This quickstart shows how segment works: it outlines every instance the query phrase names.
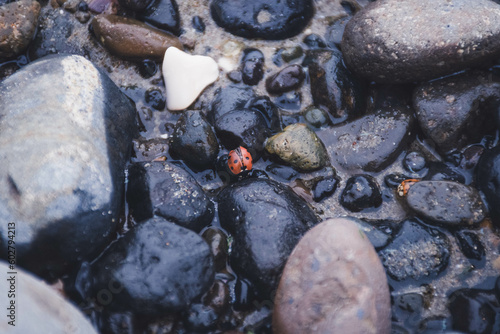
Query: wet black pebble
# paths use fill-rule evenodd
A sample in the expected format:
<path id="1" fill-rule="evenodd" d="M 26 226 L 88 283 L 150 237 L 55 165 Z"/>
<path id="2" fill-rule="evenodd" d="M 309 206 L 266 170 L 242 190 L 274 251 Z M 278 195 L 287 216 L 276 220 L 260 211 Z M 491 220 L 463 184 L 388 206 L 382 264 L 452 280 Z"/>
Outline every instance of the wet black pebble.
<path id="1" fill-rule="evenodd" d="M 252 86 L 257 85 L 259 81 L 263 78 L 263 74 L 264 56 L 262 52 L 256 49 L 246 49 L 243 56 L 242 61 L 241 67 L 242 79 L 245 84 Z"/>
<path id="2" fill-rule="evenodd" d="M 279 94 L 294 90 L 300 87 L 305 78 L 305 73 L 301 66 L 297 64 L 293 64 L 288 66 L 271 76 L 266 80 L 266 88 L 269 93 L 274 94 Z"/>
<path id="3" fill-rule="evenodd" d="M 462 252 L 471 262 L 476 268 L 482 268 L 485 263 L 485 249 L 479 238 L 477 234 L 473 232 L 461 230 L 455 233 L 455 237 L 458 243 L 459 247 Z"/>
<path id="4" fill-rule="evenodd" d="M 445 269 L 448 265 L 450 253 L 450 244 L 446 235 L 437 229 L 424 226 L 413 220 L 409 220 L 404 222 L 398 234 L 389 245 L 378 253 L 389 276 L 398 281 L 405 280 L 411 278 L 417 280 L 427 277 L 435 277 Z"/>
<path id="5" fill-rule="evenodd" d="M 340 200 L 341 205 L 353 212 L 358 212 L 368 208 L 374 208 L 379 207 L 382 203 L 382 198 L 380 188 L 376 181 L 372 176 L 359 174 L 354 176 L 347 180 L 346 185 L 341 195 Z"/>
<path id="6" fill-rule="evenodd" d="M 215 93 L 215 97 L 212 102 L 212 107 L 211 105 L 212 112 L 208 114 L 214 118 L 211 120 L 217 121 L 221 117 L 227 113 L 232 111 L 236 109 L 245 108 L 247 104 L 251 99 L 255 98 L 255 94 L 252 91 L 250 87 L 242 87 L 235 85 L 229 85 L 229 86 L 222 88 L 217 89 Z"/>
<path id="7" fill-rule="evenodd" d="M 119 3 L 123 6 L 137 12 L 143 11 L 153 0 L 119 0 Z"/>
<path id="8" fill-rule="evenodd" d="M 412 173 L 418 172 L 422 170 L 426 167 L 426 160 L 424 156 L 419 152 L 413 151 L 408 153 L 405 157 L 403 161 L 403 167 L 408 171 Z"/>
<path id="9" fill-rule="evenodd" d="M 165 97 L 163 95 L 160 89 L 156 88 L 152 88 L 148 90 L 147 90 L 145 94 L 145 100 L 147 104 L 148 105 L 157 110 L 160 111 L 164 110 L 166 103 Z"/>
<path id="10" fill-rule="evenodd" d="M 146 79 L 150 78 L 151 77 L 157 73 L 158 69 L 158 65 L 152 60 L 147 59 L 140 62 L 142 63 L 137 64 L 138 71 L 141 76 Z M 89 25 L 89 28 L 93 26 Z"/>
<path id="11" fill-rule="evenodd" d="M 127 311 L 139 314 L 156 315 L 184 310 L 194 301 L 209 290 L 214 280 L 213 258 L 207 243 L 196 233 L 158 217 L 154 217 L 140 224 L 128 232 L 109 247 L 88 269 L 88 273 L 81 271 L 79 275 L 87 276 L 91 281 L 86 283 L 85 293 L 87 298 L 96 297 L 98 302 L 110 310 L 121 312 Z"/>
<path id="12" fill-rule="evenodd" d="M 429 168 L 423 180 L 442 181 L 452 181 L 462 183 L 466 183 L 466 179 L 462 172 L 459 168 L 454 167 L 452 164 L 440 162 L 429 162 Z"/>
<path id="13" fill-rule="evenodd" d="M 197 31 L 201 33 L 205 32 L 206 26 L 203 20 L 200 16 L 194 16 L 192 19 L 192 24 L 196 31 Z"/>
<path id="14" fill-rule="evenodd" d="M 324 110 L 320 108 L 310 107 L 311 108 L 307 108 L 304 112 L 304 118 L 307 122 L 307 123 L 316 128 L 319 128 L 327 126 L 331 123 L 330 118 L 327 112 Z"/>
<path id="15" fill-rule="evenodd" d="M 156 215 L 166 218 L 182 226 L 198 232 L 212 221 L 214 213 L 214 206 L 203 190 L 193 177 L 183 168 L 169 162 L 133 163 L 129 169 L 129 179 L 127 191 L 127 197 L 130 213 L 137 223 Z"/>
<path id="16" fill-rule="evenodd" d="M 137 17 L 142 21 L 146 22 L 160 29 L 169 31 L 178 36 L 180 32 L 180 19 L 178 6 L 176 0 L 152 0 L 154 1 Z"/>
<path id="17" fill-rule="evenodd" d="M 315 34 L 310 34 L 306 36 L 303 41 L 310 49 L 319 49 L 327 47 L 325 42 L 319 35 Z"/>
<path id="18" fill-rule="evenodd" d="M 500 206 L 497 204 L 500 203 L 500 145 L 483 153 L 476 168 L 476 183 L 479 190 L 483 192 L 486 198 L 492 219 L 494 223 L 499 224 L 500 222 Z"/>
<path id="19" fill-rule="evenodd" d="M 212 17 L 217 24 L 229 32 L 235 35 L 248 38 L 256 38 L 268 40 L 279 40 L 292 37 L 300 33 L 312 18 L 314 11 L 313 0 L 266 1 L 262 0 L 246 1 L 248 0 L 212 0 L 210 7 Z"/>
<path id="20" fill-rule="evenodd" d="M 336 176 L 331 176 L 329 177 L 322 177 L 313 185 L 312 192 L 314 201 L 319 202 L 329 197 L 334 193 L 338 186 L 339 180 Z"/>
<path id="21" fill-rule="evenodd" d="M 272 163 L 274 164 L 271 164 L 266 167 L 266 171 L 275 176 L 283 180 L 289 181 L 296 177 L 297 177 L 298 174 L 296 170 L 291 167 Z"/>
<path id="22" fill-rule="evenodd" d="M 461 289 L 451 294 L 449 298 L 449 309 L 452 319 L 452 329 L 467 333 L 484 334 L 495 333 L 499 325 L 499 321 L 497 320 L 497 316 L 500 311 L 499 305 L 495 295 L 487 291 L 472 289 Z"/>

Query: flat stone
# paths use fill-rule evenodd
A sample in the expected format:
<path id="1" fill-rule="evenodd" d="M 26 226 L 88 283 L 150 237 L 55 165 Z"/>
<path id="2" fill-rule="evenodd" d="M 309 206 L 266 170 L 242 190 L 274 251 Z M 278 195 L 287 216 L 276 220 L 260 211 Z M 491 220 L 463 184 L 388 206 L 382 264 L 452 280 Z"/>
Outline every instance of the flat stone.
<path id="1" fill-rule="evenodd" d="M 219 69 L 217 63 L 211 58 L 207 56 L 195 55 L 191 55 L 184 52 L 175 47 L 169 47 L 165 53 L 162 68 L 166 88 L 167 108 L 170 110 L 182 110 L 190 106 L 197 98 L 206 87 L 217 80 L 219 73 Z"/>
<path id="2" fill-rule="evenodd" d="M 3 321 L 0 322 L 0 332 L 7 334 L 30 333 L 63 333 L 86 334 L 98 334 L 87 318 L 71 303 L 66 300 L 54 289 L 50 287 L 40 279 L 17 267 L 15 269 L 16 275 L 7 274 L 12 271 L 9 267 L 6 262 L 0 261 L 0 289 L 5 292 L 5 297 L 0 299 L 0 306 L 4 312 Z M 11 301 L 15 301 L 14 319 L 9 317 L 11 313 L 9 309 Z M 11 288 L 12 282 L 15 287 L 15 296 L 8 298 L 8 292 Z M 8 280 L 14 276 L 13 282 Z M 13 325 L 9 324 L 11 320 Z"/>
<path id="3" fill-rule="evenodd" d="M 341 47 L 346 64 L 351 70 L 369 80 L 388 83 L 422 81 L 453 73 L 475 65 L 481 65 L 498 58 L 500 54 L 500 6 L 492 0 L 452 0 L 394 1 L 385 0 L 372 3 L 362 9 L 347 23 L 342 40 Z"/>
<path id="4" fill-rule="evenodd" d="M 337 218 L 322 222 L 306 233 L 294 249 L 287 262 L 276 294 L 273 318 L 273 332 L 282 334 L 303 333 L 372 333 L 385 334 L 390 332 L 391 320 L 390 294 L 384 269 L 370 241 L 355 222 L 347 218 Z"/>
<path id="5" fill-rule="evenodd" d="M 20 265 L 47 279 L 57 277 L 81 261 L 97 255 L 113 237 L 118 223 L 124 189 L 124 170 L 132 148 L 132 137 L 136 135 L 136 111 L 130 101 L 111 80 L 108 76 L 83 57 L 73 55 L 69 56 L 50 56 L 29 64 L 2 82 L 0 86 L 0 215 L 0 231 L 3 241 L 7 240 L 8 222 L 16 222 L 16 238 L 17 260 Z"/>
<path id="6" fill-rule="evenodd" d="M 412 185 L 408 191 L 406 198 L 408 204 L 411 209 L 415 211 L 418 215 L 437 223 L 453 226 L 458 226 L 462 225 L 469 226 L 477 226 L 485 217 L 487 213 L 486 209 L 477 190 L 476 189 L 457 182 L 447 181 L 421 181 Z"/>

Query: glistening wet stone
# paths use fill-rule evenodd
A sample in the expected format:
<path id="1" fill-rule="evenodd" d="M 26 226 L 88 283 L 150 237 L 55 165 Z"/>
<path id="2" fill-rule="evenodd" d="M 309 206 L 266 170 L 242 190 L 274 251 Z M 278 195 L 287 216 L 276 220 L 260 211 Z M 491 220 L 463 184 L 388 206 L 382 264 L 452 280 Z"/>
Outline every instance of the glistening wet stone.
<path id="1" fill-rule="evenodd" d="M 171 162 L 148 162 L 146 163 L 135 163 L 129 167 L 129 179 L 127 191 L 127 200 L 129 204 L 130 213 L 138 223 L 139 222 L 157 215 L 163 217 L 184 227 L 198 232 L 210 223 L 214 215 L 214 205 L 194 178 L 183 168 Z"/>
<path id="2" fill-rule="evenodd" d="M 192 302 L 208 290 L 212 284 L 214 279 L 213 257 L 206 242 L 196 233 L 159 217 L 155 217 L 139 224 L 114 243 L 99 258 L 88 267 L 83 267 L 79 274 L 87 279 L 82 281 L 85 286 L 84 293 L 87 298 L 96 297 L 100 304 L 110 310 L 121 312 L 127 311 L 138 314 L 153 315 L 161 315 L 167 312 L 175 312 L 187 309 Z"/>
<path id="3" fill-rule="evenodd" d="M 243 0 L 212 0 L 210 7 L 212 17 L 217 24 L 229 32 L 235 35 L 251 39 L 256 38 L 268 40 L 279 40 L 292 37 L 300 33 L 309 22 L 313 15 L 314 11 L 313 1 L 309 0 L 298 0 L 276 1 L 271 2 L 260 0 L 249 1 Z"/>
<path id="4" fill-rule="evenodd" d="M 346 26 L 343 37 L 341 47 L 346 64 L 356 73 L 370 80 L 389 83 L 422 81 L 453 73 L 478 64 L 484 64 L 498 57 L 500 53 L 500 6 L 493 1 L 485 0 L 474 1 L 458 0 L 451 2 L 444 0 L 426 0 L 422 1 L 378 1 L 368 5 L 356 13 Z"/>
<path id="5" fill-rule="evenodd" d="M 416 221 L 412 220 L 406 220 L 394 240 L 390 244 L 378 253 L 380 257 L 388 275 L 398 281 L 410 279 L 418 280 L 428 277 L 435 277 L 443 271 L 448 265 L 450 254 L 450 243 L 446 235 L 437 229 L 424 226 Z"/>
<path id="6" fill-rule="evenodd" d="M 180 32 L 180 17 L 177 2 L 174 0 L 152 0 L 145 10 L 141 12 L 138 16 L 140 20 L 148 23 L 157 28 L 168 31 L 178 36 Z"/>
<path id="7" fill-rule="evenodd" d="M 353 212 L 358 212 L 366 209 L 379 207 L 382 203 L 382 197 L 380 188 L 377 182 L 372 176 L 363 174 L 353 176 L 347 180 L 346 185 L 340 197 L 340 202 L 343 207 Z"/>
<path id="8" fill-rule="evenodd" d="M 278 94 L 290 91 L 296 89 L 300 87 L 305 78 L 305 73 L 301 66 L 297 64 L 287 66 L 278 72 L 270 76 L 266 81 L 266 88 L 269 93 L 274 94 Z"/>
<path id="9" fill-rule="evenodd" d="M 494 120 L 498 118 L 500 102 L 500 78 L 488 72 L 472 71 L 421 85 L 414 90 L 413 97 L 413 102 L 417 118 L 421 128 L 426 136 L 432 139 L 443 152 L 461 148 L 469 144 L 479 142 L 484 134 L 493 133 L 497 126 Z"/>
<path id="10" fill-rule="evenodd" d="M 457 182 L 447 181 L 421 181 L 412 185 L 408 191 L 406 198 L 409 207 L 417 213 L 421 217 L 432 221 L 439 224 L 458 227 L 459 226 L 477 226 L 486 216 L 487 212 L 478 191 L 474 188 L 462 184 Z"/>
<path id="11" fill-rule="evenodd" d="M 500 203 L 500 145 L 490 150 L 485 151 L 481 157 L 476 168 L 476 180 L 478 189 L 484 193 L 493 222 L 499 225 L 500 221 L 500 206 L 497 204 Z"/>
<path id="12" fill-rule="evenodd" d="M 0 231 L 3 241 L 7 240 L 8 222 L 15 222 L 17 227 L 16 249 L 17 263 L 47 279 L 57 277 L 80 261 L 98 255 L 116 231 L 124 189 L 124 169 L 132 148 L 132 137 L 136 135 L 135 110 L 129 100 L 108 77 L 82 56 L 49 56 L 32 63 L 3 81 L 0 87 L 0 201 Z"/>
<path id="13" fill-rule="evenodd" d="M 287 262 L 276 294 L 273 318 L 273 329 L 275 333 L 309 333 L 313 332 L 324 333 L 389 333 L 391 325 L 390 295 L 385 272 L 373 247 L 354 221 L 344 218 L 325 220 L 306 233 L 294 249 Z"/>
<path id="14" fill-rule="evenodd" d="M 229 232 L 233 238 L 232 251 L 230 255 L 230 262 L 233 269 L 238 273 L 251 280 L 258 288 L 259 294 L 264 298 L 268 298 L 273 290 L 277 288 L 279 277 L 287 259 L 293 248 L 305 232 L 318 221 L 310 207 L 300 198 L 288 188 L 275 181 L 260 179 L 245 179 L 227 187 L 219 194 L 218 200 L 219 217 L 221 226 Z"/>

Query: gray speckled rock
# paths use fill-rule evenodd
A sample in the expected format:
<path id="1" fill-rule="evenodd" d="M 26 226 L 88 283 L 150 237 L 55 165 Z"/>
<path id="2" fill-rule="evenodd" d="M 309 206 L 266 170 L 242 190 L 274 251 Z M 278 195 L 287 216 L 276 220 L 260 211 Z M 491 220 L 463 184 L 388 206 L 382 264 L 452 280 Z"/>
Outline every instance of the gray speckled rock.
<path id="1" fill-rule="evenodd" d="M 486 61 L 497 58 L 500 53 L 500 6 L 493 1 L 487 0 L 443 0 L 397 1 L 384 0 L 372 3 L 360 10 L 346 26 L 341 46 L 345 61 L 349 68 L 367 79 L 382 82 L 410 82 L 431 79 L 463 69 L 475 64 L 482 65 Z"/>
<path id="2" fill-rule="evenodd" d="M 369 333 L 386 334 L 390 332 L 391 324 L 390 319 L 391 315 L 390 298 L 386 275 L 379 258 L 369 240 L 353 220 L 342 218 L 337 218 L 320 223 L 303 236 L 288 259 L 277 291 L 273 316 L 273 331 L 280 334 L 325 333 Z"/>
<path id="3" fill-rule="evenodd" d="M 31 41 L 36 30 L 38 17 L 40 12 L 40 5 L 37 1 L 25 0 L 22 0 L 6 4 L 5 4 L 0 7 L 0 16 L 2 19 L 0 22 L 0 59 L 16 56 L 23 52 Z"/>
<path id="4" fill-rule="evenodd" d="M 468 144 L 478 142 L 487 132 L 493 132 L 496 127 L 493 121 L 497 112 L 500 96 L 500 85 L 499 78 L 487 72 L 473 71 L 424 84 L 416 88 L 413 95 L 413 101 L 415 112 L 421 128 L 426 136 L 432 139 L 441 150 L 445 152 L 454 149 L 459 149 Z"/>
<path id="5" fill-rule="evenodd" d="M 331 160 L 335 167 L 340 166 L 348 170 L 380 171 L 394 161 L 412 137 L 413 116 L 406 111 L 394 110 L 392 111 L 379 111 L 340 126 L 330 127 L 318 132 L 318 137 L 322 140 L 325 145 Z"/>
<path id="6" fill-rule="evenodd" d="M 268 139 L 266 145 L 266 149 L 270 154 L 275 154 L 290 165 L 300 170 L 309 171 L 321 168 L 327 165 L 329 161 L 326 150 L 323 144 L 316 134 L 304 124 L 300 123 L 296 123 L 288 126 L 281 132 Z"/>
<path id="7" fill-rule="evenodd" d="M 0 288 L 5 294 L 0 300 L 0 306 L 4 313 L 2 321 L 0 323 L 0 332 L 6 334 L 31 333 L 64 333 L 87 334 L 98 334 L 88 320 L 73 304 L 67 301 L 54 289 L 48 286 L 46 283 L 24 271 L 16 267 L 15 284 L 15 297 L 11 298 L 7 296 L 11 283 L 8 279 L 13 276 L 7 273 L 11 271 L 5 262 L 0 262 Z M 15 319 L 9 317 L 10 313 L 7 307 L 11 307 L 10 301 L 15 301 Z M 8 321 L 14 321 L 15 326 L 9 325 Z"/>
<path id="8" fill-rule="evenodd" d="M 50 56 L 32 63 L 8 78 L 0 85 L 0 213 L 0 234 L 2 239 L 7 240 L 7 222 L 16 222 L 16 245 L 18 263 L 45 278 L 59 275 L 77 262 L 96 255 L 109 241 L 116 228 L 121 207 L 124 188 L 124 167 L 130 156 L 132 146 L 131 139 L 136 133 L 135 110 L 130 101 L 109 78 L 82 56 Z"/>
<path id="9" fill-rule="evenodd" d="M 447 181 L 422 181 L 416 183 L 409 188 L 406 199 L 409 206 L 412 210 L 416 211 L 418 215 L 431 220 L 437 223 L 453 226 L 466 225 L 477 225 L 484 219 L 487 212 L 479 194 L 476 189 L 457 182 Z"/>

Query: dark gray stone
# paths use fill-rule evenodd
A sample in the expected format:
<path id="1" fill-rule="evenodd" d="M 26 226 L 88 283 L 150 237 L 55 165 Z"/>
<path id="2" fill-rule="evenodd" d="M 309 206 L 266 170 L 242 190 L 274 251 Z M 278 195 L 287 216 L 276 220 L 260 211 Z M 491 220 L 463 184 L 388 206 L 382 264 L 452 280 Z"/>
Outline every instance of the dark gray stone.
<path id="1" fill-rule="evenodd" d="M 232 110 L 244 108 L 248 101 L 255 97 L 255 95 L 250 87 L 240 87 L 235 85 L 232 85 L 219 89 L 216 91 L 214 100 L 212 102 L 212 112 L 209 114 L 213 116 L 213 121 L 217 121 L 221 117 Z"/>
<path id="2" fill-rule="evenodd" d="M 476 189 L 457 182 L 447 181 L 421 181 L 412 185 L 408 191 L 406 198 L 409 207 L 422 217 L 437 223 L 456 227 L 461 225 L 470 226 L 478 226 L 483 220 L 487 213 L 486 209 L 477 190 Z"/>
<path id="3" fill-rule="evenodd" d="M 500 6 L 493 1 L 487 0 L 453 0 L 394 1 L 384 0 L 372 3 L 360 10 L 346 25 L 341 46 L 347 66 L 356 73 L 370 80 L 387 83 L 420 81 L 439 77 L 476 65 L 480 66 L 498 57 L 500 53 Z"/>
<path id="4" fill-rule="evenodd" d="M 106 245 L 116 228 L 121 207 L 124 188 L 124 167 L 130 156 L 132 136 L 136 135 L 135 109 L 129 100 L 110 79 L 85 58 L 75 55 L 48 57 L 32 63 L 2 82 L 0 89 L 0 212 L 0 233 L 3 240 L 7 238 L 7 223 L 16 222 L 16 245 L 18 264 L 46 278 L 58 276 L 77 262 L 96 255 Z"/>
<path id="5" fill-rule="evenodd" d="M 219 152 L 219 145 L 214 131 L 203 115 L 198 111 L 186 110 L 179 119 L 175 127 L 170 150 L 177 155 L 190 166 L 199 169 L 205 169 L 213 166 Z"/>
<path id="6" fill-rule="evenodd" d="M 262 179 L 246 179 L 229 186 L 222 191 L 218 198 L 219 219 L 222 227 L 230 233 L 234 240 L 230 257 L 231 266 L 239 273 L 251 280 L 257 287 L 262 297 L 268 298 L 273 290 L 277 288 L 281 272 L 289 255 L 296 244 L 309 227 L 315 225 L 318 221 L 313 212 L 306 203 L 288 188 L 274 181 Z"/>
<path id="7" fill-rule="evenodd" d="M 153 26 L 163 30 L 169 31 L 178 36 L 180 32 L 180 18 L 178 6 L 176 0 L 152 0 L 145 10 L 141 12 L 138 16 L 139 19 L 152 25 Z"/>
<path id="8" fill-rule="evenodd" d="M 402 227 L 393 241 L 379 253 L 380 257 L 388 275 L 398 281 L 410 279 L 419 280 L 429 277 L 433 278 L 440 274 L 448 265 L 450 254 L 450 243 L 446 235 L 437 229 L 428 227 L 412 220 L 409 220 L 404 222 Z"/>
<path id="9" fill-rule="evenodd" d="M 455 149 L 459 149 L 471 143 L 479 142 L 484 135 L 493 132 L 496 128 L 494 120 L 499 112 L 500 102 L 500 85 L 499 78 L 487 72 L 479 72 L 473 71 L 424 84 L 416 88 L 413 97 L 415 112 L 421 128 L 426 136 L 434 141 L 441 151 L 445 152 Z"/>
<path id="10" fill-rule="evenodd" d="M 191 230 L 198 232 L 212 221 L 214 213 L 214 206 L 203 190 L 193 177 L 183 168 L 170 162 L 152 162 L 150 163 L 135 163 L 129 167 L 129 178 L 127 192 L 127 199 L 129 206 L 130 213 L 138 223 L 139 222 L 157 215 L 163 217 Z"/>
<path id="11" fill-rule="evenodd" d="M 332 163 L 335 167 L 340 166 L 348 170 L 380 171 L 393 162 L 409 142 L 412 137 L 413 117 L 410 113 L 401 110 L 385 111 L 379 111 L 340 126 L 330 127 L 317 132 L 318 137 L 322 140 L 326 147 Z"/>
<path id="12" fill-rule="evenodd" d="M 500 203 L 500 146 L 496 146 L 496 147 L 483 153 L 476 168 L 476 184 L 478 189 L 484 193 L 492 219 L 495 224 L 500 224 L 500 206 L 497 204 Z"/>
<path id="13" fill-rule="evenodd" d="M 5 297 L 0 299 L 0 304 L 4 313 L 3 320 L 0 324 L 0 331 L 5 334 L 32 333 L 64 333 L 87 334 L 98 334 L 86 317 L 71 303 L 66 300 L 54 289 L 38 278 L 18 268 L 14 270 L 16 272 L 14 280 L 8 280 L 13 277 L 7 273 L 11 271 L 6 262 L 0 262 L 0 272 L 2 273 L 0 281 L 0 289 L 5 292 Z M 9 317 L 11 313 L 9 309 L 11 301 L 15 301 L 14 318 Z M 7 298 L 9 290 L 15 290 L 15 295 L 11 298 Z M 11 289 L 11 283 L 14 283 L 15 288 Z M 8 323 L 13 320 L 13 325 Z"/>
<path id="14" fill-rule="evenodd" d="M 121 312 L 125 311 L 153 316 L 162 315 L 167 312 L 175 312 L 188 309 L 189 305 L 209 289 L 214 280 L 213 258 L 208 245 L 201 237 L 194 232 L 165 220 L 159 217 L 155 217 L 140 224 L 128 232 L 109 247 L 99 258 L 88 267 L 82 267 L 77 280 L 83 284 L 83 290 L 86 298 L 96 298 L 97 302 L 109 310 Z"/>
<path id="15" fill-rule="evenodd" d="M 269 93 L 274 94 L 279 94 L 293 90 L 294 90 L 300 87 L 305 78 L 305 73 L 301 66 L 297 64 L 292 64 L 282 69 L 278 72 L 274 74 L 267 78 L 266 83 L 266 89 Z"/>
<path id="16" fill-rule="evenodd" d="M 22 0 L 6 4 L 0 7 L 0 16 L 2 20 L 0 24 L 0 59 L 10 58 L 19 55 L 26 49 L 33 38 L 37 27 L 37 23 L 40 10 L 40 5 L 37 1 L 27 0 Z"/>

